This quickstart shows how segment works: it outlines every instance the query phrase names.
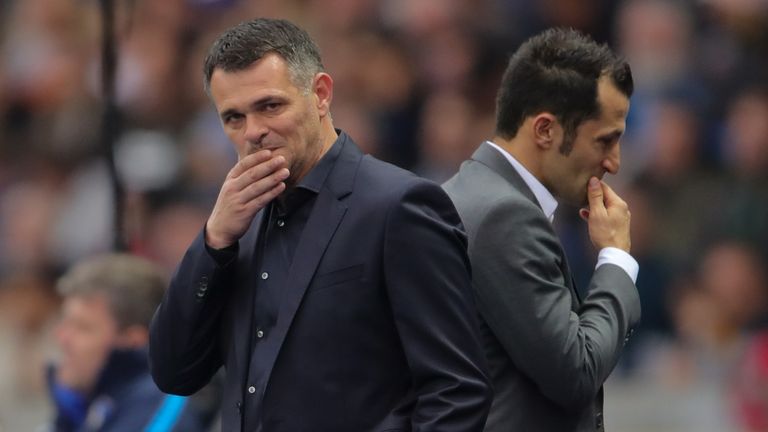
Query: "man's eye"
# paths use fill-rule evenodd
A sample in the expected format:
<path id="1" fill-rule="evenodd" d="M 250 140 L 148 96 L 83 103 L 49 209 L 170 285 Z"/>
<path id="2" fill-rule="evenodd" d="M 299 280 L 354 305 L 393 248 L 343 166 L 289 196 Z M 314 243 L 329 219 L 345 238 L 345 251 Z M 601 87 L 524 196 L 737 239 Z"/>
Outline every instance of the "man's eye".
<path id="1" fill-rule="evenodd" d="M 238 114 L 231 114 L 224 117 L 224 122 L 227 124 L 229 124 L 239 120 L 242 118 L 242 115 Z"/>
<path id="2" fill-rule="evenodd" d="M 277 102 L 273 103 L 268 103 L 263 105 L 263 109 L 268 112 L 277 110 L 280 107 L 280 103 L 275 103 Z"/>

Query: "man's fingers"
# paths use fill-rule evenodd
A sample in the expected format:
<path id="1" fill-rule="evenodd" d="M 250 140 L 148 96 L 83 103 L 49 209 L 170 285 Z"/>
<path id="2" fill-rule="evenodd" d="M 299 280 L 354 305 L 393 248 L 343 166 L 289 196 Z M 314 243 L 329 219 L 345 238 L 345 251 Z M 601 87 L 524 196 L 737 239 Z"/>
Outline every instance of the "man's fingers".
<path id="1" fill-rule="evenodd" d="M 605 206 L 603 200 L 603 189 L 600 180 L 595 177 L 591 177 L 588 183 L 587 192 L 590 212 L 600 211 L 605 212 Z"/>
<path id="2" fill-rule="evenodd" d="M 626 210 L 628 213 L 628 207 L 626 202 L 609 186 L 604 182 L 602 183 L 605 201 L 606 208 L 613 208 L 621 210 Z"/>
<path id="3" fill-rule="evenodd" d="M 266 161 L 272 157 L 272 152 L 269 150 L 260 150 L 260 151 L 247 155 L 236 163 L 229 173 L 229 178 L 236 178 L 242 175 L 248 169 Z"/>
<path id="4" fill-rule="evenodd" d="M 622 200 L 614 190 L 605 182 L 601 182 L 602 187 L 602 191 L 604 195 L 604 198 L 606 205 L 610 206 L 611 204 Z"/>
<path id="5" fill-rule="evenodd" d="M 280 169 L 284 169 L 286 164 L 285 158 L 282 156 L 277 156 L 262 162 L 245 170 L 241 175 L 233 179 L 233 186 L 235 190 L 242 190 L 250 186 L 251 184 L 259 181 L 277 173 Z"/>
<path id="6" fill-rule="evenodd" d="M 276 198 L 279 195 L 286 189 L 286 184 L 281 181 L 272 188 L 260 196 L 260 201 L 259 206 L 263 207 L 269 202 Z"/>
<path id="7" fill-rule="evenodd" d="M 266 206 L 286 189 L 286 183 L 281 181 L 276 184 L 270 188 L 254 197 L 249 202 L 245 203 L 245 207 L 247 208 L 255 214 L 258 211 Z"/>
<path id="8" fill-rule="evenodd" d="M 283 182 L 289 177 L 290 173 L 287 168 L 283 168 L 261 179 L 251 183 L 243 189 L 239 198 L 240 202 L 247 203 L 257 199 L 259 203 L 265 204 L 277 195 L 269 197 L 269 193 L 273 192 L 275 187 L 281 184 L 284 190 L 285 185 Z"/>

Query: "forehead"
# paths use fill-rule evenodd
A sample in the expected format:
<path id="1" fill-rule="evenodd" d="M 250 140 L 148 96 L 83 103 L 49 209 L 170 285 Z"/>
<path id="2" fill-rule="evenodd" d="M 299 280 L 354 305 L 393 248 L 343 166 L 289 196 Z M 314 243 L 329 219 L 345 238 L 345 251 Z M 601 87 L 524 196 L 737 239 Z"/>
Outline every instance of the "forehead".
<path id="1" fill-rule="evenodd" d="M 596 120 L 600 127 L 609 127 L 618 128 L 622 131 L 624 130 L 625 122 L 629 109 L 629 98 L 620 91 L 608 76 L 602 76 L 598 81 L 598 93 L 597 98 L 599 109 L 599 115 Z"/>
<path id="2" fill-rule="evenodd" d="M 210 86 L 212 98 L 217 105 L 226 100 L 246 96 L 252 97 L 254 92 L 259 93 L 267 93 L 272 92 L 290 94 L 294 94 L 299 91 L 291 79 L 287 62 L 282 57 L 275 53 L 269 53 L 243 70 L 227 71 L 216 67 L 211 77 Z"/>
<path id="3" fill-rule="evenodd" d="M 82 295 L 72 295 L 65 298 L 63 305 L 63 309 L 65 317 L 74 318 L 90 321 L 112 321 L 111 313 L 106 296 L 102 294 L 86 294 Z"/>

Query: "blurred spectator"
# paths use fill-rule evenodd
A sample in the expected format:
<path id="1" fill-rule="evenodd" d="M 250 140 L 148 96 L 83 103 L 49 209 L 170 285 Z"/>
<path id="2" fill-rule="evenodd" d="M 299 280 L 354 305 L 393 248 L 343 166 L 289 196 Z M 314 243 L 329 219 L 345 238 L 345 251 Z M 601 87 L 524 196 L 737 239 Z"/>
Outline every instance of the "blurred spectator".
<path id="1" fill-rule="evenodd" d="M 750 346 L 760 342 L 754 338 L 756 327 L 765 315 L 768 296 L 768 286 L 762 258 L 750 248 L 741 243 L 725 240 L 714 243 L 705 249 L 690 274 L 679 273 L 667 296 L 676 338 L 647 340 L 636 360 L 634 376 L 614 377 L 609 388 L 620 396 L 610 402 L 618 421 L 628 430 L 703 431 L 719 432 L 739 430 L 739 423 L 745 423 L 744 415 L 755 416 L 755 386 L 745 385 L 744 378 L 759 371 L 754 369 L 754 353 L 750 354 Z M 752 351 L 762 349 L 756 344 Z M 653 410 L 657 415 L 649 418 Z"/>
<path id="2" fill-rule="evenodd" d="M 627 57 L 633 69 L 633 75 L 637 75 L 635 85 L 637 91 L 652 92 L 669 88 L 673 85 L 690 80 L 696 76 L 691 74 L 694 36 L 694 23 L 686 3 L 672 0 L 629 0 L 622 3 L 616 22 L 616 26 L 620 48 Z"/>
<path id="3" fill-rule="evenodd" d="M 640 147 L 647 150 L 649 155 L 646 167 L 636 174 L 635 181 L 647 190 L 654 218 L 658 222 L 654 228 L 653 243 L 654 251 L 674 269 L 681 269 L 690 264 L 690 248 L 700 246 L 708 239 L 707 230 L 711 228 L 717 213 L 710 211 L 718 196 L 717 180 L 704 168 L 701 159 L 700 125 L 696 113 L 687 102 L 672 98 L 657 98 L 649 111 L 649 120 L 646 129 L 635 136 Z M 692 221 L 692 214 L 697 217 Z"/>
<path id="4" fill-rule="evenodd" d="M 421 163 L 414 170 L 419 174 L 438 182 L 443 182 L 456 173 L 461 162 L 468 159 L 474 150 L 473 143 L 481 141 L 483 137 L 472 137 L 474 117 L 473 108 L 469 100 L 454 92 L 442 91 L 431 95 L 426 102 L 422 112 L 420 138 Z"/>
<path id="5" fill-rule="evenodd" d="M 643 309 L 643 315 L 635 337 L 628 343 L 621 364 L 623 373 L 634 373 L 634 368 L 641 359 L 646 344 L 653 343 L 660 338 L 669 338 L 672 334 L 671 318 L 667 306 L 667 290 L 670 284 L 670 264 L 659 251 L 655 240 L 663 223 L 654 207 L 651 190 L 639 182 L 629 186 L 624 192 L 624 197 L 631 210 L 632 253 L 642 270 L 639 274 L 636 284 Z"/>
<path id="6" fill-rule="evenodd" d="M 754 246 L 764 254 L 768 253 L 768 90 L 759 88 L 749 88 L 736 95 L 726 113 L 724 138 L 722 144 L 723 159 L 725 170 L 721 184 L 721 196 L 718 200 L 717 222 L 716 229 L 719 234 L 737 238 Z"/>
<path id="7" fill-rule="evenodd" d="M 760 336 L 755 338 L 748 347 L 736 378 L 734 389 L 734 404 L 737 417 L 745 432 L 759 432 L 768 430 L 768 332 L 763 332 Z"/>
<path id="8" fill-rule="evenodd" d="M 708 249 L 698 264 L 695 286 L 679 293 L 673 305 L 676 327 L 682 343 L 677 359 L 681 368 L 674 371 L 679 385 L 693 387 L 703 382 L 719 388 L 720 406 L 715 409 L 734 423 L 748 423 L 754 420 L 748 412 L 741 412 L 742 418 L 731 408 L 729 399 L 733 390 L 743 397 L 748 396 L 747 386 L 737 380 L 757 371 L 744 369 L 755 359 L 745 360 L 745 356 L 755 356 L 750 350 L 759 349 L 760 339 L 754 339 L 756 325 L 764 318 L 768 299 L 768 282 L 761 257 L 748 247 L 740 243 L 726 241 L 715 244 Z M 747 408 L 743 405 L 736 408 Z"/>
<path id="9" fill-rule="evenodd" d="M 181 397 L 165 395 L 157 389 L 149 373 L 147 354 L 148 326 L 155 309 L 161 301 L 166 282 L 160 270 L 148 262 L 133 256 L 120 254 L 98 256 L 79 263 L 58 281 L 58 291 L 64 297 L 62 319 L 56 329 L 56 342 L 60 351 L 60 357 L 49 370 L 48 377 L 51 397 L 57 411 L 51 430 L 57 432 L 80 431 L 137 431 L 141 430 L 184 431 L 205 431 L 212 419 L 213 409 L 196 405 Z"/>
<path id="10" fill-rule="evenodd" d="M 188 202 L 172 202 L 161 204 L 149 213 L 147 226 L 142 230 L 144 250 L 147 256 L 164 268 L 169 276 L 176 266 L 181 260 L 189 245 L 189 239 L 194 238 L 207 219 L 210 209 Z"/>
<path id="11" fill-rule="evenodd" d="M 0 348 L 0 410 L 0 431 L 28 431 L 40 424 L 49 412 L 48 402 L 41 395 L 45 394 L 45 379 L 41 373 L 49 353 L 51 344 L 50 330 L 54 315 L 59 307 L 59 299 L 54 295 L 52 287 L 54 281 L 48 275 L 38 272 L 18 273 L 0 278 Z"/>

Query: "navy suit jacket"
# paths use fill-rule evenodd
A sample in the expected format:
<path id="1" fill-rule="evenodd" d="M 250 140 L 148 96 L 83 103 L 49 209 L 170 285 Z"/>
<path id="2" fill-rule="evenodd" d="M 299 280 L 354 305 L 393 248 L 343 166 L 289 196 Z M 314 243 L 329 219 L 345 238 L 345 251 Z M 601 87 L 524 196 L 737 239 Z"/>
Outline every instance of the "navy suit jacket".
<path id="1" fill-rule="evenodd" d="M 438 185 L 362 153 L 347 135 L 341 132 L 337 144 L 343 147 L 315 202 L 299 242 L 281 298 L 276 326 L 263 341 L 271 369 L 265 382 L 248 382 L 250 307 L 247 291 L 254 288 L 259 265 L 253 260 L 260 214 L 241 241 L 237 259 L 220 268 L 205 249 L 203 232 L 195 239 L 177 270 L 151 325 L 150 359 L 153 376 L 163 391 L 184 395 L 196 392 L 223 365 L 226 371 L 222 412 L 223 431 L 459 431 L 481 431 L 492 399 L 473 305 L 465 235 L 453 204 Z"/>

